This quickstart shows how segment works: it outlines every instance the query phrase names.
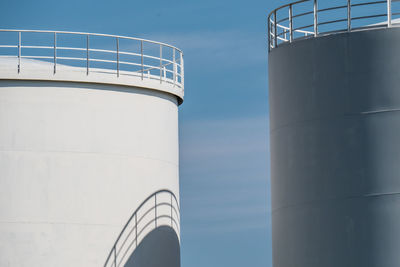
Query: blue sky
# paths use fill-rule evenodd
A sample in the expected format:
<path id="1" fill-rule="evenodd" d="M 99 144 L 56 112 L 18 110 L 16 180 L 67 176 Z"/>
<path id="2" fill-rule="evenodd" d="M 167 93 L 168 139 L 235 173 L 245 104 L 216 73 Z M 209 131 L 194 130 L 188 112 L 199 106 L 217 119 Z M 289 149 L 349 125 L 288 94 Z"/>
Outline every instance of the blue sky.
<path id="1" fill-rule="evenodd" d="M 172 44 L 182 49 L 185 54 L 185 101 L 180 108 L 180 146 L 181 160 L 180 177 L 182 212 L 182 267 L 227 266 L 231 267 L 254 266 L 271 267 L 270 218 L 268 160 L 268 110 L 266 22 L 267 12 L 289 1 L 266 0 L 260 1 L 213 1 L 209 0 L 195 1 L 172 0 L 168 1 L 102 0 L 70 0 L 66 1 L 2 0 L 0 4 L 0 28 L 15 28 L 81 31 L 124 35 L 147 38 Z"/>

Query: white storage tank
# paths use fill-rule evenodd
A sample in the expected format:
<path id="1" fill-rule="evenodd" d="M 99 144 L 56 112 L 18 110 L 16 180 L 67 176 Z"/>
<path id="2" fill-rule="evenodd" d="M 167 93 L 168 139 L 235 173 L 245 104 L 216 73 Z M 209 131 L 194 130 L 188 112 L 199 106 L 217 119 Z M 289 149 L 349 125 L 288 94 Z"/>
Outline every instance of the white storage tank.
<path id="1" fill-rule="evenodd" d="M 179 193 L 178 108 L 183 99 L 184 88 L 183 55 L 179 49 L 166 44 L 130 37 L 96 34 L 46 31 L 0 30 L 0 266 L 180 266 L 179 233 Z"/>

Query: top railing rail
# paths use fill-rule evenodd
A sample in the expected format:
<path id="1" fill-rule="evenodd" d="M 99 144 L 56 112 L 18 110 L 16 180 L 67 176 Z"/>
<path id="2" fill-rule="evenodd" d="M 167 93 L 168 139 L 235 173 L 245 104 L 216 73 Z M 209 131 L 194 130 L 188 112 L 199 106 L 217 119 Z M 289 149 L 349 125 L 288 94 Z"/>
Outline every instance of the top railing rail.
<path id="1" fill-rule="evenodd" d="M 83 35 L 98 36 L 107 37 L 111 37 L 123 39 L 127 39 L 139 41 L 143 41 L 148 43 L 152 43 L 165 46 L 166 47 L 174 48 L 176 50 L 182 53 L 183 53 L 180 49 L 176 47 L 162 42 L 154 41 L 146 39 L 133 37 L 116 35 L 107 34 L 93 33 L 84 32 L 64 31 L 60 31 L 40 30 L 31 30 L 11 29 L 0 29 L 0 32 L 20 32 L 41 33 L 55 33 L 66 34 Z"/>
<path id="2" fill-rule="evenodd" d="M 184 70 L 183 51 L 171 45 L 140 38 L 107 34 L 64 31 L 34 30 L 6 29 L 0 29 L 0 58 L 17 58 L 17 72 L 21 73 L 24 68 L 24 59 L 31 59 L 50 62 L 53 66 L 53 74 L 58 73 L 58 67 L 65 66 L 81 67 L 87 75 L 93 72 L 109 73 L 118 77 L 123 76 L 134 76 L 145 79 L 159 80 L 160 83 L 168 83 L 183 89 L 184 85 Z M 93 39 L 97 45 L 92 45 Z M 80 38 L 80 43 L 76 40 Z"/>
<path id="3" fill-rule="evenodd" d="M 336 32 L 349 32 L 362 29 L 370 29 L 380 27 L 387 27 L 400 26 L 400 23 L 395 23 L 394 19 L 400 18 L 400 0 L 383 0 L 379 1 L 365 0 L 342 0 L 333 2 L 329 1 L 315 0 L 302 0 L 283 5 L 268 14 L 268 50 L 270 51 L 283 43 L 292 42 L 298 39 L 317 36 Z M 382 23 L 382 18 L 386 19 Z M 399 5 L 395 6 L 396 1 Z"/>

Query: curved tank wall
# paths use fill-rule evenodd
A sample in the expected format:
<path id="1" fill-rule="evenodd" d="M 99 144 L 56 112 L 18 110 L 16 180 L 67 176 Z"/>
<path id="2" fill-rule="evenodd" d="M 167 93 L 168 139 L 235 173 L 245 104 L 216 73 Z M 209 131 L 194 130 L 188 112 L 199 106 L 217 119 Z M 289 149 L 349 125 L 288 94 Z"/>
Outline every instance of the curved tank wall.
<path id="1" fill-rule="evenodd" d="M 28 81 L 13 79 L 0 81 L 0 266 L 103 266 L 105 260 L 122 228 L 140 203 L 158 189 L 169 189 L 179 198 L 178 155 L 178 96 L 157 90 L 109 84 L 81 83 L 62 81 Z"/>
<path id="2" fill-rule="evenodd" d="M 297 41 L 272 49 L 269 55 L 269 73 L 271 160 L 273 255 L 274 267 L 398 267 L 400 260 L 400 109 L 400 28 L 393 28 L 337 34 Z"/>
<path id="3" fill-rule="evenodd" d="M 125 267 L 173 267 L 180 266 L 180 246 L 179 239 L 174 229 L 168 226 L 161 226 L 154 230 L 149 233 L 135 250 L 132 254 L 127 262 L 126 261 Z"/>

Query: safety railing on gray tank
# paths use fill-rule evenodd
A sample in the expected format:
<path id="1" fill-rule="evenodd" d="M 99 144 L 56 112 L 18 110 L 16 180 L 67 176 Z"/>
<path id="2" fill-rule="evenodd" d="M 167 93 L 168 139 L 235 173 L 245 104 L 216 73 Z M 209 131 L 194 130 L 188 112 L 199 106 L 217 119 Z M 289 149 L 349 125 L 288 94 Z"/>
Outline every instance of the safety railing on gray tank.
<path id="1" fill-rule="evenodd" d="M 159 190 L 148 197 L 143 201 L 131 216 L 123 228 L 112 248 L 105 262 L 104 267 L 123 267 L 128 260 L 130 256 L 140 243 L 139 239 L 143 238 L 145 233 L 164 225 L 169 226 L 177 231 L 178 237 L 180 234 L 180 212 L 179 203 L 175 195 L 170 190 Z"/>
<path id="2" fill-rule="evenodd" d="M 141 79 L 155 79 L 162 83 L 168 83 L 183 89 L 184 85 L 184 69 L 183 54 L 181 50 L 173 46 L 163 43 L 137 38 L 115 35 L 78 32 L 31 30 L 20 30 L 0 29 L 0 58 L 16 58 L 17 72 L 20 73 L 24 70 L 23 59 L 46 61 L 52 65 L 52 73 L 57 74 L 59 66 L 69 66 L 80 67 L 88 76 L 92 72 L 102 72 L 111 74 L 117 77 L 124 76 L 135 76 Z"/>
<path id="3" fill-rule="evenodd" d="M 326 34 L 375 28 L 400 26 L 396 18 L 400 18 L 400 0 L 386 0 L 378 1 L 356 0 L 340 0 L 336 1 L 322 0 L 303 0 L 284 5 L 272 11 L 268 17 L 268 47 L 269 51 L 274 48 L 283 43 L 292 42 L 297 39 L 304 38 L 315 37 Z"/>

